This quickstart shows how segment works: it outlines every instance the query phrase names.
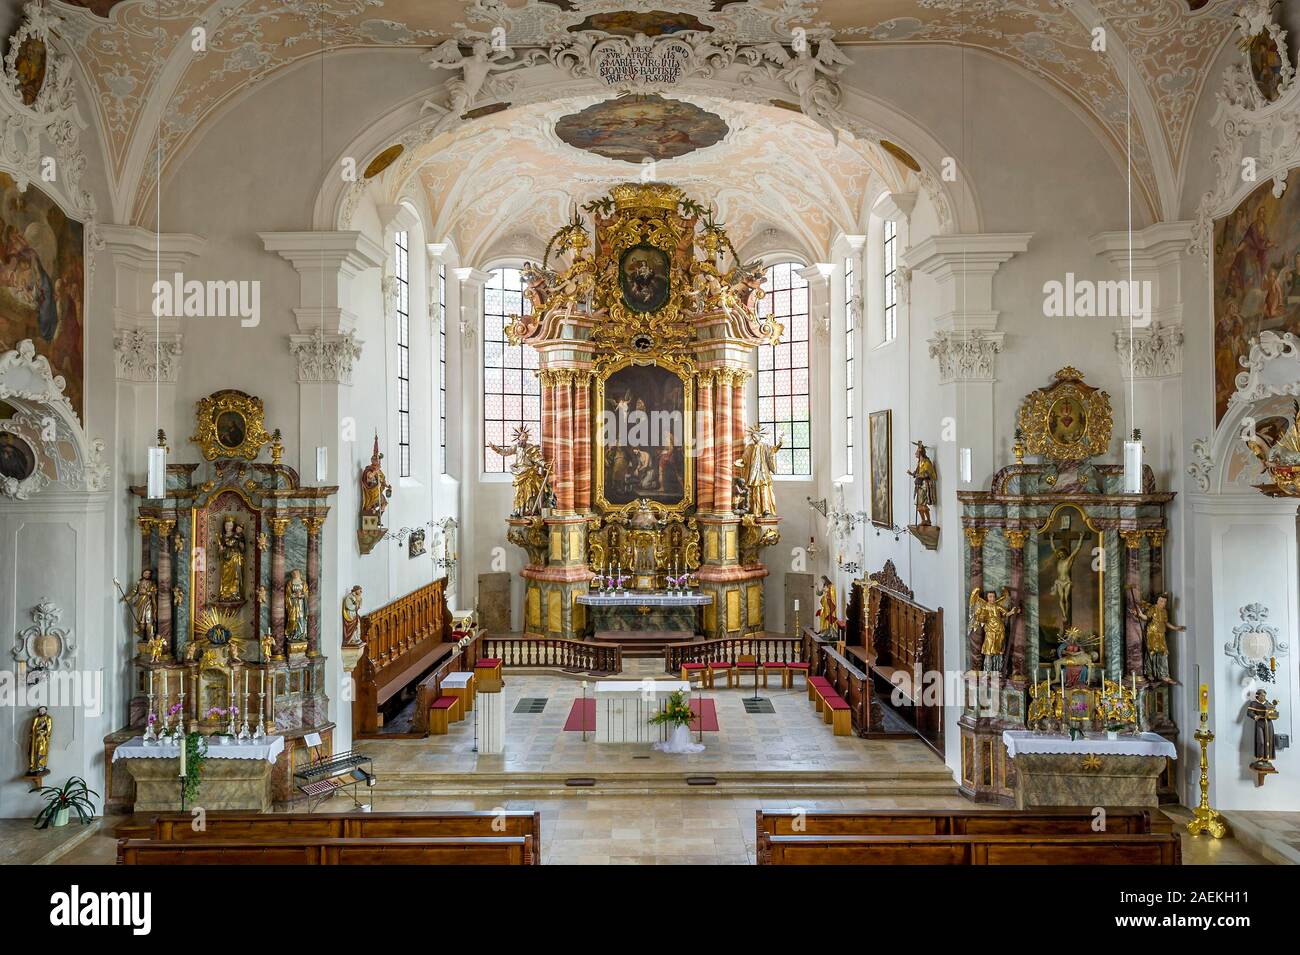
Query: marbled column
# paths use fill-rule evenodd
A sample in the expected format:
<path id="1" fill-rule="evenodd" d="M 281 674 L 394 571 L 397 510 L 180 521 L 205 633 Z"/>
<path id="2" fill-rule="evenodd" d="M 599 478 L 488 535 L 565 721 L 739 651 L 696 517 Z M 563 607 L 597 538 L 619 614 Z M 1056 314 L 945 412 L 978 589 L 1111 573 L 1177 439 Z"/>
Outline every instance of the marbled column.
<path id="1" fill-rule="evenodd" d="M 285 571 L 285 555 L 284 536 L 290 521 L 289 517 L 270 517 L 269 522 L 272 533 L 271 560 L 271 614 L 272 636 L 276 657 L 282 659 L 284 655 L 285 631 L 285 600 L 284 593 Z"/>
<path id="2" fill-rule="evenodd" d="M 591 504 L 591 476 L 592 468 L 591 451 L 590 374 L 583 371 L 575 373 L 574 394 L 574 420 L 576 431 L 574 446 L 574 507 L 581 513 L 589 512 Z"/>
<path id="3" fill-rule="evenodd" d="M 1010 618 L 1011 638 L 1011 667 L 1009 678 L 1013 681 L 1022 681 L 1024 676 L 1025 638 L 1025 617 L 1023 610 L 1025 597 L 1024 578 L 1024 547 L 1030 535 L 1028 530 L 1007 529 L 1006 534 L 1009 544 L 1012 549 L 1011 558 L 1010 588 L 1012 596 L 1012 606 L 1021 611 Z"/>
<path id="4" fill-rule="evenodd" d="M 738 458 L 743 451 L 745 440 L 745 431 L 747 424 L 747 382 L 751 374 L 747 371 L 737 370 L 734 374 L 732 409 L 732 438 L 734 457 Z"/>
<path id="5" fill-rule="evenodd" d="M 1164 593 L 1164 564 L 1163 553 L 1165 540 L 1167 531 L 1162 530 L 1151 530 L 1146 532 L 1150 542 L 1149 563 L 1149 571 L 1151 588 L 1154 594 Z"/>
<path id="6" fill-rule="evenodd" d="M 697 510 L 701 512 L 712 511 L 714 499 L 714 447 L 713 426 L 714 404 L 714 377 L 712 372 L 704 371 L 697 377 L 699 405 L 696 418 L 700 433 L 695 436 L 698 466 L 696 479 L 697 483 Z"/>
<path id="7" fill-rule="evenodd" d="M 555 459 L 554 382 L 554 373 L 548 370 L 538 371 L 540 383 L 540 427 L 541 433 L 536 439 L 541 448 L 543 459 L 551 465 L 553 487 L 558 469 Z"/>
<path id="8" fill-rule="evenodd" d="M 320 531 L 326 519 L 324 515 L 310 515 L 302 518 L 307 531 L 306 573 L 309 593 L 308 606 L 308 631 L 307 636 L 308 648 L 307 653 L 309 657 L 319 656 L 320 640 L 321 602 L 320 588 L 321 542 Z"/>
<path id="9" fill-rule="evenodd" d="M 984 588 L 983 545 L 986 533 L 986 528 L 968 527 L 964 529 L 969 549 L 968 590 L 976 590 L 982 593 Z M 982 667 L 981 634 L 979 630 L 969 631 L 970 622 L 968 618 L 966 622 L 968 637 L 968 660 L 970 670 L 978 670 Z"/>
<path id="10" fill-rule="evenodd" d="M 138 517 L 137 522 L 141 538 L 141 550 L 140 563 L 141 577 L 145 569 L 152 569 L 151 560 L 151 539 L 156 519 L 145 517 Z"/>
<path id="11" fill-rule="evenodd" d="M 555 398 L 557 448 L 557 471 L 556 486 L 557 510 L 570 514 L 573 510 L 574 493 L 573 416 L 572 372 L 566 370 L 557 372 Z"/>
<path id="12" fill-rule="evenodd" d="M 717 374 L 717 381 L 714 402 L 716 413 L 714 427 L 715 455 L 714 462 L 713 510 L 718 513 L 729 513 L 732 509 L 732 500 L 734 465 L 735 456 L 732 452 L 732 396 L 734 376 L 730 369 L 720 369 Z"/>
<path id="13" fill-rule="evenodd" d="M 1142 532 L 1122 529 L 1119 533 L 1125 543 L 1125 599 L 1126 609 L 1131 611 L 1125 613 L 1125 642 L 1124 671 L 1119 676 L 1135 675 L 1137 682 L 1144 683 L 1142 629 L 1141 622 L 1127 605 L 1130 599 L 1128 595 L 1134 590 L 1140 590 L 1140 551 Z"/>
<path id="14" fill-rule="evenodd" d="M 158 552 L 157 584 L 158 588 L 157 634 L 168 641 L 168 646 L 173 656 L 178 648 L 173 641 L 172 564 L 171 535 L 175 527 L 175 521 L 165 519 L 157 521 L 159 547 Z"/>

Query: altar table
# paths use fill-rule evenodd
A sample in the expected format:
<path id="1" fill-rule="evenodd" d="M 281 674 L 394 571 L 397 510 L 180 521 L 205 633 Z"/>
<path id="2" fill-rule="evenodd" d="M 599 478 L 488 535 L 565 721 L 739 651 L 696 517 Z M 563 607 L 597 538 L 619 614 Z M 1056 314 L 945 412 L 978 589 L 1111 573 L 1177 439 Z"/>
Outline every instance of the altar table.
<path id="1" fill-rule="evenodd" d="M 285 748 L 284 736 L 274 735 L 255 741 L 219 743 L 216 738 L 210 738 L 200 774 L 200 783 L 195 803 L 207 810 L 249 810 L 266 812 L 272 809 L 272 771 L 277 758 Z M 113 763 L 123 760 L 136 785 L 135 812 L 179 811 L 180 807 L 179 746 L 171 742 L 146 745 L 142 737 L 136 737 L 114 748 Z"/>
<path id="2" fill-rule="evenodd" d="M 1112 806 L 1158 806 L 1157 781 L 1168 761 L 1177 757 L 1177 750 L 1170 741 L 1154 733 L 1121 735 L 1112 741 L 1103 734 L 1088 734 L 1074 741 L 1066 736 L 1015 730 L 1003 732 L 1003 741 L 1014 768 L 1016 809 L 1040 806 L 1079 807 Z"/>
<path id="3" fill-rule="evenodd" d="M 670 729 L 666 724 L 656 726 L 649 723 L 650 718 L 663 709 L 671 693 L 682 691 L 690 695 L 690 683 L 685 681 L 598 681 L 595 688 L 596 714 L 596 741 L 603 743 L 647 743 L 666 740 Z"/>
<path id="4" fill-rule="evenodd" d="M 589 607 L 594 631 L 657 631 L 693 634 L 702 632 L 699 618 L 702 608 L 715 602 L 713 595 L 694 592 L 684 593 L 615 592 L 600 591 L 578 594 L 574 599 L 578 603 Z"/>

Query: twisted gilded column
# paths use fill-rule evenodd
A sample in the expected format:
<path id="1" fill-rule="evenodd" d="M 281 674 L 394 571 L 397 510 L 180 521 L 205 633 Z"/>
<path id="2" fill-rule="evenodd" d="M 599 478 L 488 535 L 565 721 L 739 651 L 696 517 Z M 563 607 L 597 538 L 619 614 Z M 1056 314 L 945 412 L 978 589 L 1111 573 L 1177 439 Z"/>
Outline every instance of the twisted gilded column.
<path id="1" fill-rule="evenodd" d="M 964 531 L 969 550 L 968 567 L 968 575 L 969 589 L 984 592 L 983 546 L 987 531 L 982 527 L 965 527 Z M 974 671 L 982 669 L 982 633 L 979 629 L 971 630 L 967 619 L 968 651 L 969 668 Z M 963 601 L 968 604 L 968 598 Z"/>
<path id="2" fill-rule="evenodd" d="M 285 562 L 284 535 L 290 522 L 290 517 L 269 517 L 269 524 L 272 532 L 270 585 L 272 637 L 277 660 L 285 657 L 285 598 L 284 594 Z"/>
<path id="3" fill-rule="evenodd" d="M 1010 680 L 1019 681 L 1024 677 L 1025 647 L 1025 616 L 1023 612 L 1024 596 L 1024 547 L 1030 535 L 1029 530 L 1007 529 L 1005 533 L 1011 548 L 1012 561 L 1010 586 L 1013 597 L 1013 606 L 1020 608 L 1021 612 L 1014 615 L 1010 620 L 1012 643 Z"/>
<path id="4" fill-rule="evenodd" d="M 320 587 L 321 545 L 320 531 L 326 520 L 325 516 L 310 515 L 301 517 L 307 531 L 306 574 L 309 594 L 307 652 L 309 657 L 319 656 L 320 638 L 321 602 Z"/>
<path id="5" fill-rule="evenodd" d="M 732 409 L 734 374 L 732 370 L 724 368 L 716 372 L 714 403 L 715 410 L 714 433 L 715 450 L 714 461 L 713 509 L 716 513 L 729 513 L 732 509 L 733 476 L 735 455 L 732 450 Z"/>
<path id="6" fill-rule="evenodd" d="M 714 510 L 714 468 L 715 454 L 713 428 L 714 406 L 714 374 L 710 371 L 703 371 L 697 377 L 699 405 L 697 416 L 700 433 L 695 436 L 698 460 L 697 486 L 697 510 L 703 512 Z"/>
<path id="7" fill-rule="evenodd" d="M 592 470 L 591 447 L 591 419 L 590 404 L 591 374 L 586 371 L 574 372 L 574 412 L 573 417 L 576 430 L 573 453 L 575 462 L 574 481 L 574 507 L 583 514 L 591 508 L 591 476 Z"/>

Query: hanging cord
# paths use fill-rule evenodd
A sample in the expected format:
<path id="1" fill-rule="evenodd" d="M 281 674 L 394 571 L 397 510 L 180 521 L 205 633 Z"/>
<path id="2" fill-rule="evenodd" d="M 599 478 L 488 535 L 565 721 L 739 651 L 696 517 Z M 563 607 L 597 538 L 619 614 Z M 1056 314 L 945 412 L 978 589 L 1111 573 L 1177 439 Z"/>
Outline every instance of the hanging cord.
<path id="1" fill-rule="evenodd" d="M 320 180 L 323 189 L 325 185 L 327 174 L 327 160 L 325 146 L 326 100 L 326 52 L 324 22 L 322 18 L 319 28 L 320 58 L 320 70 L 319 74 L 320 88 L 319 141 L 321 167 Z M 317 318 L 317 351 L 316 360 L 320 366 L 320 379 L 318 383 L 319 421 L 318 439 L 321 447 L 326 447 L 325 414 L 324 350 L 324 313 Z M 318 302 L 324 303 L 325 267 L 325 255 L 323 245 L 319 248 L 320 258 Z M 327 473 L 321 476 L 319 466 L 319 450 L 316 451 L 317 484 L 327 479 Z"/>
<path id="2" fill-rule="evenodd" d="M 161 185 L 163 154 L 162 131 L 163 108 L 159 102 L 156 135 L 155 219 L 156 231 L 155 264 L 156 278 L 155 291 L 161 281 Z M 155 432 L 161 432 L 160 409 L 161 347 L 161 313 L 155 301 L 154 311 L 155 317 Z M 158 88 L 161 93 L 163 64 L 162 53 L 161 0 L 155 0 L 154 7 L 155 31 L 155 59 Z"/>
<path id="3" fill-rule="evenodd" d="M 1135 428 L 1136 410 L 1135 363 L 1134 354 L 1135 332 L 1133 316 L 1134 299 L 1136 291 L 1133 276 L 1133 213 L 1132 190 L 1132 133 L 1131 110 L 1131 59 L 1126 66 L 1126 176 L 1128 283 L 1127 303 L 1129 332 L 1129 383 L 1130 397 L 1128 413 L 1129 421 L 1129 434 L 1133 435 Z"/>

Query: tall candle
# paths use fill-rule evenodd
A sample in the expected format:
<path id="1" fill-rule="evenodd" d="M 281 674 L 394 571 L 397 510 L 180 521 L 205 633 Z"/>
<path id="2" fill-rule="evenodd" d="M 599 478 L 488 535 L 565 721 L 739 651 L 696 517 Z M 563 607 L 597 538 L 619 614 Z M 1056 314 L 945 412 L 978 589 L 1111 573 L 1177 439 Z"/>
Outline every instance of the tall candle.
<path id="1" fill-rule="evenodd" d="M 245 668 L 244 675 L 244 694 L 246 698 L 249 688 L 249 673 Z"/>
<path id="2" fill-rule="evenodd" d="M 182 778 L 186 776 L 186 761 L 187 737 L 183 734 L 180 739 L 179 764 L 179 770 L 178 775 Z"/>
<path id="3" fill-rule="evenodd" d="M 1204 715 L 1208 715 L 1208 698 L 1209 694 L 1208 685 L 1204 683 L 1200 685 L 1199 697 L 1200 701 L 1200 713 Z"/>
<path id="4" fill-rule="evenodd" d="M 793 603 L 793 610 L 797 613 L 800 608 L 800 601 L 796 598 Z"/>

